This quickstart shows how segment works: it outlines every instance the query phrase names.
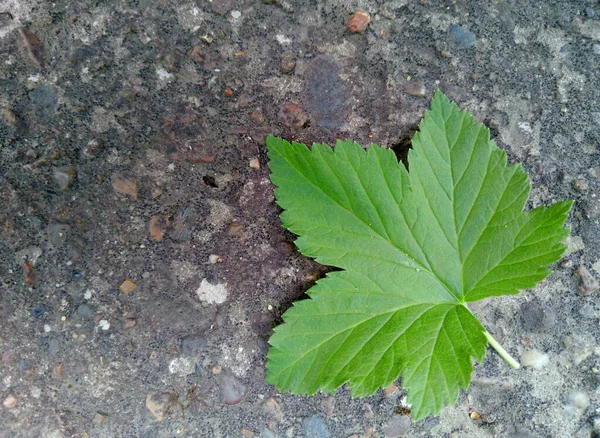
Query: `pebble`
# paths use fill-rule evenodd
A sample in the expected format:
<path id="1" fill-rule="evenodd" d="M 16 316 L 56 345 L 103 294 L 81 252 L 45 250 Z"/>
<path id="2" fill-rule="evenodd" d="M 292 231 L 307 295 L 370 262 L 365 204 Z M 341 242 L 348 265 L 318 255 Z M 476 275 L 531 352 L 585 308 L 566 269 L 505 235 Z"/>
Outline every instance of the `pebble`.
<path id="1" fill-rule="evenodd" d="M 540 370 L 546 366 L 549 362 L 549 356 L 546 354 L 537 350 L 533 349 L 525 352 L 521 356 L 521 362 L 523 366 L 531 367 L 535 369 Z"/>
<path id="2" fill-rule="evenodd" d="M 55 223 L 48 225 L 47 232 L 48 238 L 51 244 L 57 248 L 62 247 L 66 241 L 67 235 L 70 228 L 68 225 Z"/>
<path id="3" fill-rule="evenodd" d="M 567 404 L 578 408 L 584 410 L 589 406 L 590 402 L 589 396 L 585 392 L 577 390 L 573 390 L 568 393 L 566 399 Z"/>
<path id="4" fill-rule="evenodd" d="M 97 425 L 101 424 L 108 419 L 109 415 L 106 413 L 98 411 L 95 414 L 92 421 L 93 424 Z"/>
<path id="5" fill-rule="evenodd" d="M 147 408 L 155 418 L 156 420 L 161 421 L 165 419 L 166 415 L 166 411 L 168 403 L 168 398 L 165 394 L 158 392 L 146 395 L 146 406 Z"/>
<path id="6" fill-rule="evenodd" d="M 38 318 L 42 316 L 46 311 L 46 308 L 42 305 L 36 305 L 38 306 L 34 306 L 31 312 L 33 317 L 37 319 Z"/>
<path id="7" fill-rule="evenodd" d="M 281 66 L 281 71 L 283 74 L 287 74 L 291 73 L 294 69 L 296 65 L 296 58 L 291 54 L 286 54 L 282 57 Z"/>
<path id="8" fill-rule="evenodd" d="M 302 424 L 303 432 L 306 437 L 317 438 L 330 438 L 330 434 L 324 421 L 320 415 L 315 414 L 315 415 L 303 420 Z"/>
<path id="9" fill-rule="evenodd" d="M 266 428 L 265 428 L 262 433 L 262 438 L 279 438 L 278 435 L 274 434 L 270 429 Z"/>
<path id="10" fill-rule="evenodd" d="M 202 280 L 200 285 L 196 292 L 199 300 L 205 302 L 209 304 L 222 304 L 227 300 L 228 292 L 226 284 L 222 283 L 211 284 L 206 278 Z"/>
<path id="11" fill-rule="evenodd" d="M 98 322 L 98 326 L 101 330 L 105 331 L 109 329 L 110 327 L 110 323 L 106 319 L 102 319 Z"/>
<path id="12" fill-rule="evenodd" d="M 56 380 L 61 380 L 63 379 L 64 371 L 64 367 L 63 363 L 60 363 L 52 370 L 51 377 Z"/>
<path id="13" fill-rule="evenodd" d="M 59 348 L 59 344 L 58 340 L 53 338 L 49 342 L 49 346 L 48 351 L 51 356 L 55 356 L 58 352 Z"/>
<path id="14" fill-rule="evenodd" d="M 3 402 L 3 406 L 8 409 L 10 409 L 16 407 L 18 402 L 16 397 L 11 394 L 6 397 Z"/>
<path id="15" fill-rule="evenodd" d="M 182 352 L 187 355 L 196 355 L 202 352 L 205 348 L 207 344 L 207 341 L 205 337 L 201 335 L 191 335 L 183 338 L 181 348 Z"/>
<path id="16" fill-rule="evenodd" d="M 304 127 L 308 121 L 308 116 L 304 110 L 299 106 L 295 104 L 288 103 L 281 105 L 278 115 L 279 119 L 286 127 L 294 129 L 300 129 Z"/>
<path id="17" fill-rule="evenodd" d="M 172 360 L 169 364 L 169 369 L 170 373 L 180 375 L 178 376 L 184 377 L 195 372 L 195 365 L 193 361 L 186 357 L 179 357 Z"/>
<path id="18" fill-rule="evenodd" d="M 594 44 L 593 47 L 593 51 L 595 55 L 600 55 L 600 44 Z"/>
<path id="19" fill-rule="evenodd" d="M 77 174 L 76 168 L 72 167 L 62 167 L 54 169 L 53 174 L 54 179 L 58 186 L 60 191 L 66 191 L 70 186 Z"/>
<path id="20" fill-rule="evenodd" d="M 255 169 L 260 169 L 260 163 L 258 159 L 257 158 L 253 158 L 249 160 L 249 167 Z"/>
<path id="21" fill-rule="evenodd" d="M 593 306 L 587 303 L 586 302 L 578 311 L 578 315 L 584 318 L 587 318 L 591 319 L 596 317 L 596 312 Z"/>
<path id="22" fill-rule="evenodd" d="M 128 172 L 120 172 L 112 175 L 111 182 L 112 180 L 112 186 L 115 192 L 124 195 L 129 196 L 131 199 L 136 200 L 138 196 L 138 186 L 136 178 L 132 174 Z"/>
<path id="23" fill-rule="evenodd" d="M 152 240 L 157 241 L 162 241 L 167 230 L 170 221 L 168 216 L 153 216 L 151 219 L 149 229 Z"/>
<path id="24" fill-rule="evenodd" d="M 307 107 L 310 113 L 312 122 L 319 126 L 330 129 L 339 129 L 346 123 L 351 112 L 352 106 L 351 98 L 352 94 L 347 85 L 340 77 L 340 68 L 334 56 L 330 55 L 322 55 L 317 57 L 311 62 L 310 67 L 306 73 L 306 99 Z"/>
<path id="25" fill-rule="evenodd" d="M 245 385 L 238 379 L 234 376 L 227 372 L 223 372 L 219 374 L 221 394 L 224 402 L 229 405 L 234 405 L 238 404 L 243 400 L 247 393 L 247 389 Z"/>
<path id="26" fill-rule="evenodd" d="M 85 157 L 90 158 L 95 158 L 99 156 L 103 150 L 105 146 L 105 142 L 99 139 L 92 139 L 87 143 L 82 152 Z"/>
<path id="27" fill-rule="evenodd" d="M 521 320 L 524 329 L 529 332 L 539 332 L 548 330 L 554 326 L 556 321 L 556 313 L 551 307 L 543 305 L 536 301 L 532 301 L 521 304 Z"/>
<path id="28" fill-rule="evenodd" d="M 346 29 L 351 32 L 359 33 L 363 33 L 366 29 L 370 21 L 370 15 L 365 11 L 360 9 L 351 16 L 346 25 Z"/>
<path id="29" fill-rule="evenodd" d="M 77 314 L 81 317 L 85 319 L 93 319 L 95 314 L 95 309 L 90 306 L 86 304 L 81 304 L 77 309 Z"/>
<path id="30" fill-rule="evenodd" d="M 579 295 L 585 296 L 590 294 L 594 292 L 600 288 L 600 284 L 596 278 L 590 273 L 586 267 L 580 266 L 575 272 L 580 279 L 581 280 L 581 284 L 578 290 Z"/>
<path id="31" fill-rule="evenodd" d="M 264 124 L 266 119 L 265 118 L 263 111 L 261 108 L 255 108 L 250 114 L 250 116 L 254 122 L 255 122 L 260 125 Z"/>
<path id="32" fill-rule="evenodd" d="M 284 420 L 283 412 L 281 408 L 280 404 L 275 398 L 271 397 L 267 399 L 263 405 L 263 408 L 266 413 L 280 423 Z"/>
<path id="33" fill-rule="evenodd" d="M 449 29 L 449 37 L 450 41 L 460 47 L 465 48 L 471 47 L 475 45 L 476 37 L 472 32 L 465 28 L 459 25 L 451 25 Z"/>
<path id="34" fill-rule="evenodd" d="M 592 348 L 582 339 L 576 336 L 565 336 L 562 340 L 565 347 L 573 359 L 574 365 L 579 365 L 590 356 L 593 352 Z"/>
<path id="35" fill-rule="evenodd" d="M 29 93 L 29 97 L 35 106 L 35 115 L 42 121 L 48 121 L 54 113 L 58 102 L 58 98 L 55 92 L 50 87 L 43 86 L 30 92 Z"/>
<path id="36" fill-rule="evenodd" d="M 137 287 L 136 283 L 132 280 L 128 278 L 119 286 L 119 288 L 123 293 L 128 294 L 135 290 Z"/>
<path id="37" fill-rule="evenodd" d="M 135 328 L 137 324 L 137 319 L 133 317 L 129 317 L 125 319 L 125 324 L 124 322 L 123 328 L 126 330 Z"/>
<path id="38" fill-rule="evenodd" d="M 386 437 L 400 437 L 404 435 L 409 429 L 411 425 L 410 417 L 404 415 L 402 416 L 396 416 L 386 423 L 387 424 L 383 427 L 383 431 Z"/>

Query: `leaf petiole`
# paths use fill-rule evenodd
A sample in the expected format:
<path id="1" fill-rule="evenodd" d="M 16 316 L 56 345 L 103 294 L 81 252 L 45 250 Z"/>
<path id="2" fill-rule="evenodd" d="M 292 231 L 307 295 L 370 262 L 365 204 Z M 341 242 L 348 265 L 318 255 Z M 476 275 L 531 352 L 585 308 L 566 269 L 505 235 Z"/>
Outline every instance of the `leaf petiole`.
<path id="1" fill-rule="evenodd" d="M 517 369 L 521 368 L 519 362 L 512 357 L 510 355 L 495 339 L 486 329 L 485 333 L 484 333 L 490 345 L 512 368 Z"/>

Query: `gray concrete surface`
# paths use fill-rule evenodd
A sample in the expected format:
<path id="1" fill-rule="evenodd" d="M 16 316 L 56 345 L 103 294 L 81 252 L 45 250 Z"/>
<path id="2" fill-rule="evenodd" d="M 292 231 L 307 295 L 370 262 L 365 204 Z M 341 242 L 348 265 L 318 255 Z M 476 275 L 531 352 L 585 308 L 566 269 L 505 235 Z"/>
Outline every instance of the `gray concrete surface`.
<path id="1" fill-rule="evenodd" d="M 439 0 L 345 1 L 335 0 L 91 1 L 0 0 L 0 437 L 308 437 L 591 437 L 600 434 L 600 336 L 597 280 L 600 269 L 599 63 L 600 59 L 600 4 L 596 1 Z M 401 155 L 437 87 L 489 126 L 497 143 L 530 172 L 533 188 L 532 205 L 574 198 L 569 253 L 544 283 L 517 296 L 489 300 L 472 309 L 511 353 L 530 365 L 515 372 L 492 352 L 475 369 L 473 386 L 439 416 L 414 423 L 408 419 L 401 383 L 366 399 L 351 399 L 347 391 L 307 398 L 280 393 L 264 381 L 268 334 L 281 315 L 326 269 L 299 255 L 291 244 L 294 237 L 281 228 L 268 177 L 264 138 L 268 132 L 306 142 L 346 138 L 392 146 Z M 361 7 L 372 19 L 365 32 L 348 32 L 346 22 Z"/>

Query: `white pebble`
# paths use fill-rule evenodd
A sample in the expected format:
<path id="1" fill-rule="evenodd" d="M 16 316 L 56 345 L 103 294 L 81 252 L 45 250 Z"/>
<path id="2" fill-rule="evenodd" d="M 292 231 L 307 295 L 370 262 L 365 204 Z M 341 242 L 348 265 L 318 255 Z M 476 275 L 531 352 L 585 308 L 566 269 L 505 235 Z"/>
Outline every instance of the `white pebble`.
<path id="1" fill-rule="evenodd" d="M 242 16 L 241 12 L 237 10 L 233 10 L 231 13 L 232 18 L 237 20 L 238 19 Z"/>
<path id="2" fill-rule="evenodd" d="M 105 331 L 109 329 L 110 328 L 110 324 L 107 320 L 103 319 L 99 321 L 98 326 L 100 328 Z"/>
<path id="3" fill-rule="evenodd" d="M 549 362 L 549 356 L 546 354 L 537 350 L 529 350 L 524 353 L 521 357 L 521 363 L 525 366 L 531 367 L 535 369 L 540 370 L 546 366 Z"/>
<path id="4" fill-rule="evenodd" d="M 574 406 L 583 410 L 585 410 L 589 405 L 590 401 L 589 397 L 586 393 L 576 390 L 572 390 L 574 391 L 569 392 L 567 396 L 566 400 L 569 405 Z"/>
<path id="5" fill-rule="evenodd" d="M 48 333 L 49 332 L 52 330 L 50 325 L 46 324 L 44 326 L 44 332 Z"/>
<path id="6" fill-rule="evenodd" d="M 195 365 L 190 359 L 183 357 L 179 357 L 172 360 L 169 364 L 169 370 L 171 374 L 176 374 L 183 377 L 195 372 Z"/>
<path id="7" fill-rule="evenodd" d="M 206 302 L 210 304 L 221 304 L 225 302 L 227 298 L 228 293 L 226 285 L 222 283 L 212 284 L 206 279 L 203 279 L 196 293 L 200 301 Z"/>

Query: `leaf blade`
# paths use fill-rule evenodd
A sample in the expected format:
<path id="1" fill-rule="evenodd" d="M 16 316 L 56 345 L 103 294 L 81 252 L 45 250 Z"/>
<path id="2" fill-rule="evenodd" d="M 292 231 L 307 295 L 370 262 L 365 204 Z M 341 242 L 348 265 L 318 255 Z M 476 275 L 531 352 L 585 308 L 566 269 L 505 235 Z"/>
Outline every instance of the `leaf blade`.
<path id="1" fill-rule="evenodd" d="M 318 390 L 331 392 L 348 381 L 353 395 L 366 395 L 388 384 L 401 374 L 416 419 L 439 412 L 443 405 L 456 402 L 460 389 L 469 386 L 473 359 L 481 361 L 485 353 L 487 332 L 470 312 L 465 303 L 497 295 L 510 294 L 532 286 L 550 273 L 547 266 L 560 258 L 566 247 L 560 242 L 570 231 L 563 226 L 572 203 L 566 202 L 523 212 L 531 188 L 521 165 L 507 165 L 505 153 L 490 140 L 488 130 L 437 91 L 408 155 L 410 174 L 391 151 L 372 144 L 366 151 L 353 141 L 337 141 L 335 148 L 316 143 L 310 151 L 305 145 L 267 137 L 270 165 L 277 201 L 284 210 L 281 216 L 284 226 L 299 236 L 296 243 L 300 251 L 322 263 L 342 268 L 309 290 L 310 299 L 296 304 L 282 316 L 285 322 L 274 330 L 268 357 L 267 380 L 282 389 L 310 395 Z"/>

